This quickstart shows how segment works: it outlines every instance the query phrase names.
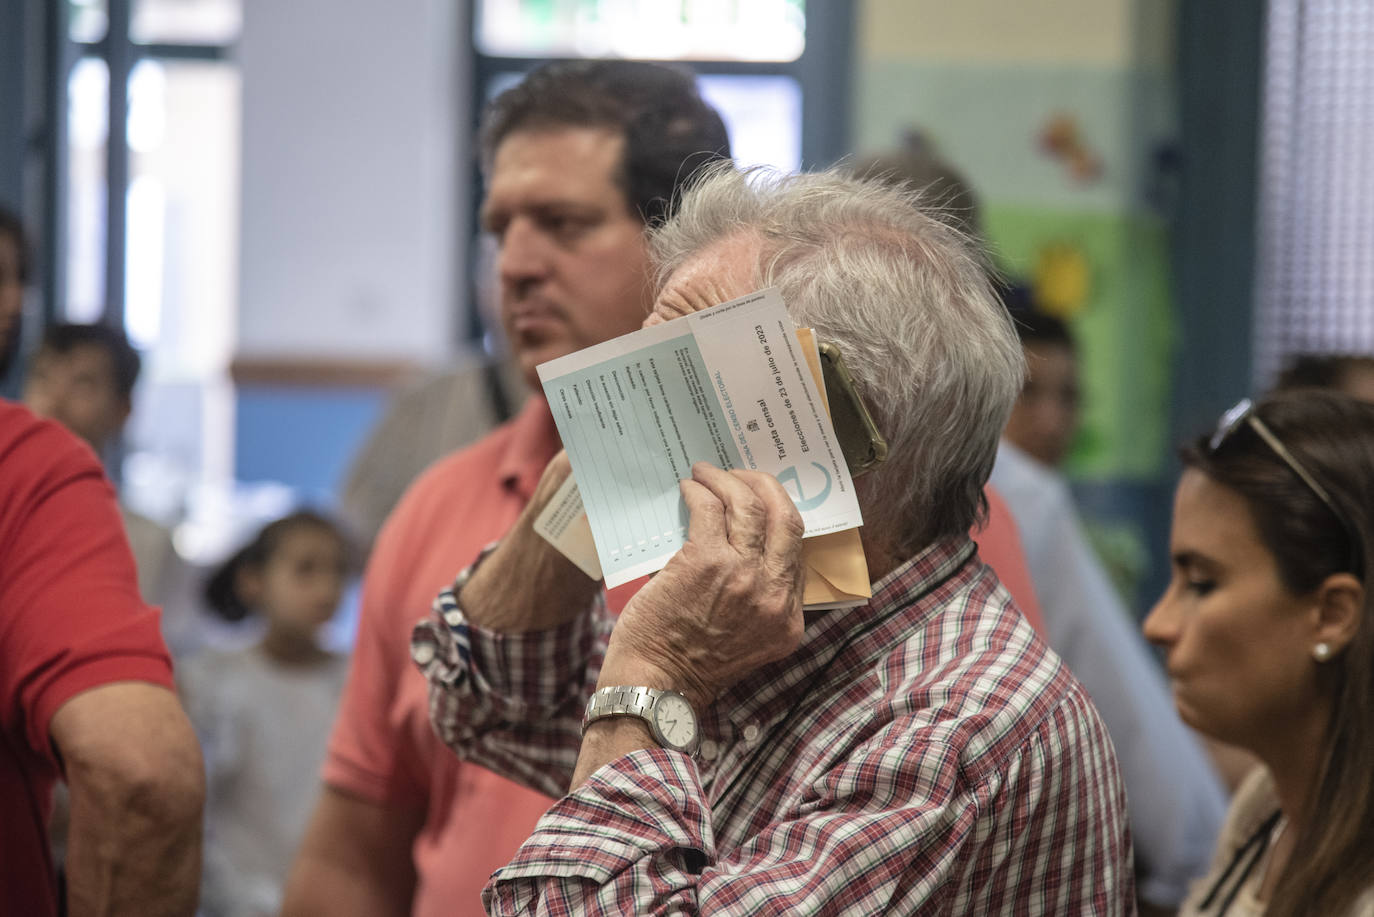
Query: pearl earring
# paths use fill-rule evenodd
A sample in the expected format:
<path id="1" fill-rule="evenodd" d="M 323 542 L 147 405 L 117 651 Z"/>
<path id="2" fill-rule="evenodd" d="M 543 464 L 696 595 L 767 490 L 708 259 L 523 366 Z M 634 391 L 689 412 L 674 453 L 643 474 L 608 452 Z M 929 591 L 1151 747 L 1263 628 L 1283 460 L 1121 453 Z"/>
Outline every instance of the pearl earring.
<path id="1" fill-rule="evenodd" d="M 1312 648 L 1312 654 L 1315 660 L 1319 662 L 1324 662 L 1329 660 L 1332 652 L 1329 644 L 1325 642 L 1319 642 Z"/>

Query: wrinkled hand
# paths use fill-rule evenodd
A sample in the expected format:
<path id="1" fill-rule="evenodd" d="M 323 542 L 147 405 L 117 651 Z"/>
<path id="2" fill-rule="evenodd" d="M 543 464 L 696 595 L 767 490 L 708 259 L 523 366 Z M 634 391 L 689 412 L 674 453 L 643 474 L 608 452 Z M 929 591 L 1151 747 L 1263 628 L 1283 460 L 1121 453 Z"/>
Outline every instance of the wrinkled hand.
<path id="1" fill-rule="evenodd" d="M 512 633 L 553 628 L 585 612 L 599 588 L 599 582 L 592 580 L 533 529 L 533 523 L 572 471 L 566 452 L 560 451 L 548 464 L 531 498 L 516 523 L 489 557 L 478 567 L 458 598 L 466 616 L 473 623 L 496 631 Z"/>
<path id="2" fill-rule="evenodd" d="M 760 472 L 725 471 L 700 462 L 680 488 L 690 515 L 687 543 L 629 603 L 613 630 L 600 680 L 600 684 L 637 684 L 681 690 L 700 712 L 730 686 L 758 667 L 789 655 L 800 643 L 803 628 L 802 595 L 804 574 L 801 553 L 803 523 L 789 496 L 774 477 Z"/>

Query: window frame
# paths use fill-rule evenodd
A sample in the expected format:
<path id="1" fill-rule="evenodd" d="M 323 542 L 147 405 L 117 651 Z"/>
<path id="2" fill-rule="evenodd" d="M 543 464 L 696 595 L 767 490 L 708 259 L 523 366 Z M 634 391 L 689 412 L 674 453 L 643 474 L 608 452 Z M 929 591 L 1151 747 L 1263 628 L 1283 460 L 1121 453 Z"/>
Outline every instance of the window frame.
<path id="1" fill-rule="evenodd" d="M 107 0 L 107 27 L 104 37 L 91 43 L 71 40 L 68 3 L 51 3 L 45 30 L 48 47 L 46 81 L 45 143 L 47 179 L 43 202 L 43 257 L 39 276 L 44 295 L 44 323 L 60 322 L 60 308 L 67 300 L 66 256 L 68 251 L 67 184 L 69 151 L 67 117 L 69 77 L 78 62 L 87 57 L 105 61 L 108 79 L 106 162 L 104 300 L 100 322 L 123 330 L 126 316 L 127 228 L 127 203 L 131 158 L 127 132 L 129 109 L 128 83 L 136 65 L 143 60 L 221 62 L 231 61 L 235 43 L 138 43 L 131 36 L 133 0 Z"/>

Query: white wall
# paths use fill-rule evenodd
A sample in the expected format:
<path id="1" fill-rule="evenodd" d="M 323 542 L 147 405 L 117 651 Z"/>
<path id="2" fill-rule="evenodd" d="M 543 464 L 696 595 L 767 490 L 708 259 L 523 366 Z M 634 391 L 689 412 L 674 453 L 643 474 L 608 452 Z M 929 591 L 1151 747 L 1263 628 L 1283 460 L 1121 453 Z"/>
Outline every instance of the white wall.
<path id="1" fill-rule="evenodd" d="M 453 352 L 464 266 L 458 240 L 469 206 L 459 159 L 468 112 L 465 4 L 444 0 L 245 0 L 244 30 L 238 53 L 243 75 L 243 135 L 241 280 L 236 352 L 239 357 L 299 357 L 440 363 Z"/>

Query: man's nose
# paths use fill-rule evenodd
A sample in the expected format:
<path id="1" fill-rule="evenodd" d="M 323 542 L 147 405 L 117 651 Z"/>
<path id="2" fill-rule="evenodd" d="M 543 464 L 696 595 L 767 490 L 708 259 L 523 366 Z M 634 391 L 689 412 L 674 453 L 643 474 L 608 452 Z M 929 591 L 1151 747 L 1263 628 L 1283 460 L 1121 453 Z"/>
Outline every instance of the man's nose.
<path id="1" fill-rule="evenodd" d="M 499 275 L 502 281 L 509 284 L 519 284 L 542 278 L 548 274 L 550 261 L 547 240 L 534 221 L 524 217 L 517 217 L 511 221 L 502 237 L 497 262 Z"/>

